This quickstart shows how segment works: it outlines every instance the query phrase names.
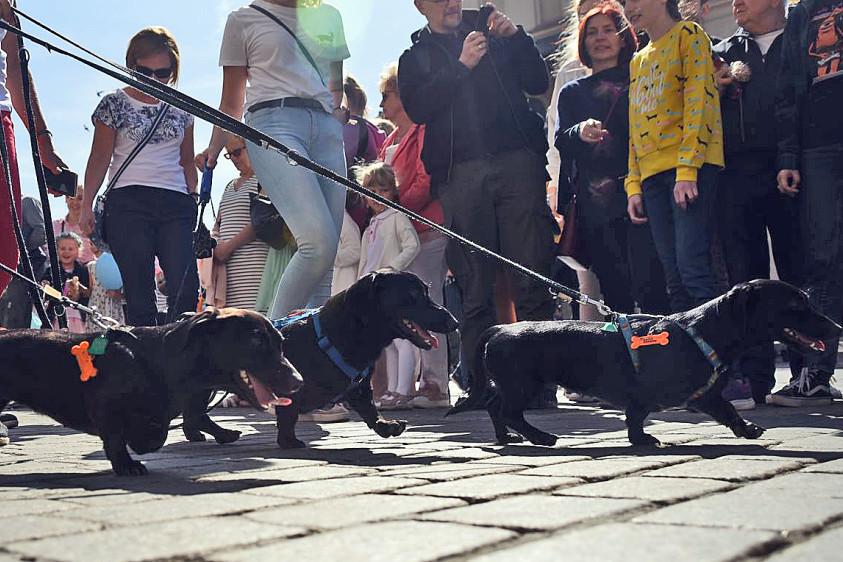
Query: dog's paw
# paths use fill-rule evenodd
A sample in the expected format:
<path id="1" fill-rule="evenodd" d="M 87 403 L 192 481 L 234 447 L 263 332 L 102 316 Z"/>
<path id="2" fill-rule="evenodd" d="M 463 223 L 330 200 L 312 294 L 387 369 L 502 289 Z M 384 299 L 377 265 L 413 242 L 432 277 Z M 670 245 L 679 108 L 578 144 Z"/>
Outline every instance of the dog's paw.
<path id="1" fill-rule="evenodd" d="M 242 432 L 235 430 L 229 430 L 220 428 L 213 434 L 215 439 L 218 444 L 225 444 L 232 443 L 238 440 Z"/>
<path id="2" fill-rule="evenodd" d="M 295 438 L 289 439 L 278 439 L 277 442 L 278 446 L 282 449 L 290 449 L 305 448 L 306 444 L 302 441 Z"/>
<path id="3" fill-rule="evenodd" d="M 639 435 L 629 436 L 629 439 L 632 445 L 637 446 L 660 446 L 661 442 L 655 437 L 651 435 L 642 432 Z"/>
<path id="4" fill-rule="evenodd" d="M 191 442 L 202 442 L 206 441 L 206 437 L 201 431 L 197 430 L 189 430 L 185 429 L 183 432 L 187 440 Z"/>
<path id="5" fill-rule="evenodd" d="M 393 420 L 389 421 L 385 420 L 378 420 L 373 427 L 374 431 L 380 436 L 386 438 L 399 436 L 405 431 L 407 422 L 403 420 Z"/>
<path id="6" fill-rule="evenodd" d="M 549 433 L 541 432 L 541 433 L 528 438 L 531 443 L 535 445 L 546 446 L 555 446 L 558 436 Z"/>
<path id="7" fill-rule="evenodd" d="M 736 436 L 748 439 L 757 439 L 765 432 L 765 428 L 749 422 L 747 422 L 733 430 Z"/>
<path id="8" fill-rule="evenodd" d="M 497 444 L 504 445 L 523 442 L 523 437 L 519 434 L 512 432 L 508 432 L 505 434 L 497 437 Z"/>
<path id="9" fill-rule="evenodd" d="M 146 475 L 148 472 L 145 466 L 140 461 L 130 460 L 129 462 L 117 464 L 112 463 L 112 467 L 115 473 L 119 476 L 139 476 Z"/>

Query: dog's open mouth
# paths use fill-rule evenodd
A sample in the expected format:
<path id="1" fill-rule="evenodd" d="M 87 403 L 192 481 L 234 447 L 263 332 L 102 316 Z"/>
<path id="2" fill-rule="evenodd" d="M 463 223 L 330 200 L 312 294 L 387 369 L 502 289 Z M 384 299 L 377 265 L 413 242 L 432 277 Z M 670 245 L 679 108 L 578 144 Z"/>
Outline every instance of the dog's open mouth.
<path id="1" fill-rule="evenodd" d="M 401 325 L 406 339 L 419 348 L 427 350 L 439 347 L 439 342 L 436 336 L 429 332 L 417 323 L 407 319 L 401 319 Z"/>
<path id="2" fill-rule="evenodd" d="M 792 328 L 783 328 L 783 334 L 788 341 L 799 347 L 820 353 L 825 351 L 826 347 L 822 340 L 811 338 Z"/>
<path id="3" fill-rule="evenodd" d="M 254 376 L 242 369 L 239 373 L 239 379 L 240 385 L 244 392 L 246 398 L 256 409 L 269 410 L 275 406 L 279 406 L 284 407 L 289 406 L 292 402 L 291 398 L 277 396 L 273 391 Z"/>

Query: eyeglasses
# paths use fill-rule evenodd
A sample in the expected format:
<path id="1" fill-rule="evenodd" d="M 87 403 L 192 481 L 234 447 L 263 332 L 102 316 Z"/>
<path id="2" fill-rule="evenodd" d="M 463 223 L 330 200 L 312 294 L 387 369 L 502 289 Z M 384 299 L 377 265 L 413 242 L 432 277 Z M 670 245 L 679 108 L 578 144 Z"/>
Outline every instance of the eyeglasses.
<path id="1" fill-rule="evenodd" d="M 173 74 L 173 68 L 171 67 L 153 69 L 140 65 L 135 66 L 135 71 L 145 76 L 149 77 L 153 77 L 161 79 L 165 79 L 170 78 Z"/>
<path id="2" fill-rule="evenodd" d="M 242 153 L 245 149 L 245 147 L 241 147 L 234 150 L 228 152 L 224 154 L 224 157 L 229 160 L 240 157 Z"/>
<path id="3" fill-rule="evenodd" d="M 397 92 L 397 90 L 386 90 L 382 92 L 382 99 L 385 100 L 392 94 L 396 94 Z"/>

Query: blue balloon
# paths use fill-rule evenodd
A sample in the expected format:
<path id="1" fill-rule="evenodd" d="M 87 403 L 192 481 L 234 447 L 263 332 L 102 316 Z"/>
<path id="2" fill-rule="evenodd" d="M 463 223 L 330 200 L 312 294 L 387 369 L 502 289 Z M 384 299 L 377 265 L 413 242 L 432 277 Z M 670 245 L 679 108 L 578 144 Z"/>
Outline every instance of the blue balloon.
<path id="1" fill-rule="evenodd" d="M 99 284 L 107 290 L 117 290 L 122 288 L 123 284 L 122 276 L 115 260 L 111 253 L 102 253 L 96 262 L 96 278 Z"/>

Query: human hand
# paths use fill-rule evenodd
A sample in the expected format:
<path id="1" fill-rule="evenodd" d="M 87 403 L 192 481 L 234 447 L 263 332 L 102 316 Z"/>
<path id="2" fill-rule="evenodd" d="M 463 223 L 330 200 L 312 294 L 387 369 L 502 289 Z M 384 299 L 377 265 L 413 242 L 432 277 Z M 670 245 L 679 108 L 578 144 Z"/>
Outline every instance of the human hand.
<path id="1" fill-rule="evenodd" d="M 799 171 L 794 169 L 784 169 L 779 171 L 777 178 L 778 188 L 781 193 L 793 197 L 799 193 L 799 188 L 801 181 L 801 176 Z"/>
<path id="2" fill-rule="evenodd" d="M 66 295 L 69 299 L 74 300 L 78 300 L 81 286 L 78 276 L 74 276 L 66 282 Z"/>
<path id="3" fill-rule="evenodd" d="M 729 65 L 723 64 L 716 69 L 714 74 L 715 84 L 719 92 L 722 94 L 728 86 L 732 84 L 734 80 L 734 78 L 731 73 Z"/>
<path id="4" fill-rule="evenodd" d="M 206 166 L 209 169 L 214 169 L 218 161 L 219 151 L 214 155 L 209 147 L 196 155 L 194 159 L 194 164 L 200 172 L 204 170 Z"/>
<path id="5" fill-rule="evenodd" d="M 594 119 L 587 119 L 579 124 L 579 136 L 582 141 L 586 143 L 593 144 L 600 143 L 608 136 L 609 132 L 603 128 L 602 122 Z"/>
<path id="6" fill-rule="evenodd" d="M 218 240 L 217 244 L 214 248 L 213 253 L 213 259 L 218 262 L 223 263 L 227 262 L 236 249 L 231 241 Z"/>
<path id="7" fill-rule="evenodd" d="M 93 211 L 90 206 L 82 205 L 82 208 L 80 212 L 79 225 L 80 229 L 85 236 L 89 237 L 94 230 L 95 222 Z"/>
<path id="8" fill-rule="evenodd" d="M 677 205 L 683 210 L 687 210 L 688 206 L 696 200 L 699 194 L 696 181 L 679 181 L 675 183 L 674 192 L 674 198 Z"/>
<path id="9" fill-rule="evenodd" d="M 490 35 L 503 38 L 506 37 L 510 37 L 517 33 L 518 29 L 508 16 L 496 9 L 489 18 L 488 25 Z"/>
<path id="10" fill-rule="evenodd" d="M 473 70 L 488 51 L 488 41 L 483 33 L 476 31 L 472 31 L 466 38 L 464 42 L 462 52 L 458 61 L 470 70 Z"/>
<path id="11" fill-rule="evenodd" d="M 644 208 L 642 195 L 638 194 L 628 197 L 628 206 L 627 210 L 631 221 L 634 224 L 644 224 L 648 222 Z"/>

